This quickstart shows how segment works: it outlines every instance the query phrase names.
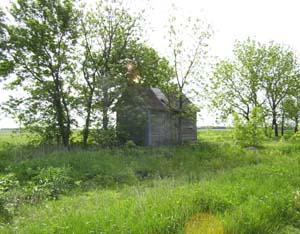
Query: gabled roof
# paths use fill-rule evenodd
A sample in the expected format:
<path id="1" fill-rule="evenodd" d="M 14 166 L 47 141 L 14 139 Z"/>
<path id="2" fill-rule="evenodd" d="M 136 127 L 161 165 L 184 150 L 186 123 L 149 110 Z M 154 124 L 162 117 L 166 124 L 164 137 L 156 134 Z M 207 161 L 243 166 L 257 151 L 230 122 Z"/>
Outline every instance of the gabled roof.
<path id="1" fill-rule="evenodd" d="M 166 96 L 159 88 L 147 88 L 139 86 L 130 86 L 127 88 L 127 92 L 130 93 L 131 98 L 133 98 L 137 100 L 142 97 L 144 107 L 149 108 L 147 109 L 164 110 L 173 110 L 175 111 L 179 109 L 179 106 L 178 95 L 174 94 L 170 94 Z M 184 105 L 185 107 L 192 104 L 188 98 L 184 95 L 183 100 L 184 98 Z M 141 102 L 137 101 L 136 103 L 140 103 L 142 106 Z"/>
<path id="2" fill-rule="evenodd" d="M 147 108 L 152 109 L 163 110 L 167 110 L 168 108 L 168 100 L 164 94 L 162 93 L 160 89 L 156 88 L 135 87 L 134 87 L 130 87 L 131 90 L 132 88 L 136 91 L 139 96 L 143 98 L 144 103 Z"/>
<path id="3" fill-rule="evenodd" d="M 163 92 L 158 88 L 150 88 L 153 93 L 158 100 L 165 106 L 169 104 L 169 102 L 167 98 Z"/>

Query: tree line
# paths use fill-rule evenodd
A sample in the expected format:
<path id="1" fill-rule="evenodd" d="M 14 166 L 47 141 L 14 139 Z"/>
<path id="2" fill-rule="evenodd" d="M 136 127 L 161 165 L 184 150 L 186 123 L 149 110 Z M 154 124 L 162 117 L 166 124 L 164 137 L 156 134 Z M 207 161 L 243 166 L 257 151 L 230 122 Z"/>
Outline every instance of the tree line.
<path id="1" fill-rule="evenodd" d="M 256 114 L 260 111 L 260 127 L 264 127 L 266 130 L 271 128 L 274 132 L 274 136 L 279 137 L 280 129 L 283 136 L 287 123 L 293 123 L 295 132 L 298 132 L 299 117 L 300 113 L 299 96 L 300 78 L 299 61 L 294 51 L 289 47 L 272 42 L 268 43 L 261 43 L 249 38 L 244 41 L 237 41 L 234 47 L 234 55 L 233 59 L 227 59 L 219 61 L 215 67 L 209 88 L 212 106 L 218 109 L 222 120 L 234 113 L 243 120 L 248 123 L 257 118 Z"/>
<path id="2" fill-rule="evenodd" d="M 213 68 L 212 76 L 205 75 L 211 64 L 208 58 L 209 47 L 208 43 L 212 33 L 211 27 L 197 18 L 184 18 L 175 13 L 169 19 L 167 37 L 169 43 L 167 48 L 168 56 L 162 56 L 143 39 L 145 24 L 143 14 L 134 14 L 122 0 L 111 1 L 99 0 L 93 8 L 88 8 L 79 1 L 63 0 L 16 0 L 6 14 L 0 9 L 0 76 L 6 84 L 6 88 L 20 91 L 19 95 L 10 96 L 8 101 L 1 106 L 1 110 L 18 120 L 24 128 L 40 136 L 42 143 L 61 145 L 69 149 L 75 131 L 80 128 L 82 145 L 87 148 L 89 140 L 100 144 L 107 134 L 115 134 L 113 114 L 116 110 L 116 103 L 122 93 L 133 80 L 140 85 L 146 87 L 159 87 L 165 92 L 176 92 L 178 100 L 178 117 L 179 139 L 183 115 L 187 114 L 183 107 L 184 92 L 195 98 L 205 97 L 223 120 L 233 115 L 239 124 L 244 121 L 252 126 L 258 126 L 267 129 L 272 128 L 275 136 L 283 135 L 286 124 L 293 122 L 295 132 L 298 131 L 300 109 L 299 96 L 299 62 L 295 52 L 291 48 L 272 42 L 265 44 L 250 39 L 236 42 L 233 52 L 235 58 L 219 60 Z M 79 115 L 82 123 L 77 122 Z"/>
<path id="3" fill-rule="evenodd" d="M 202 28 L 200 21 L 189 18 L 186 25 L 179 25 L 183 28 L 188 24 L 191 29 L 193 42 L 186 42 L 176 23 L 176 17 L 170 18 L 168 35 L 170 56 L 165 58 L 143 40 L 143 14 L 133 14 L 122 0 L 113 1 L 99 0 L 93 8 L 88 8 L 79 1 L 67 0 L 16 0 L 6 14 L 1 9 L 0 14 L 0 75 L 6 82 L 6 88 L 20 91 L 19 95 L 10 96 L 8 101 L 1 106 L 2 110 L 20 122 L 24 128 L 39 135 L 44 143 L 61 145 L 69 149 L 72 135 L 76 129 L 81 128 L 83 146 L 87 147 L 89 139 L 93 139 L 99 142 L 110 129 L 113 124 L 112 113 L 118 98 L 130 82 L 131 76 L 128 71 L 128 65 L 132 65 L 135 69 L 135 77 L 139 78 L 136 82 L 145 87 L 158 87 L 164 90 L 175 90 L 178 95 L 179 100 L 182 100 L 184 89 L 190 85 L 197 83 L 194 77 L 200 70 L 202 59 L 206 54 L 207 48 L 206 41 L 211 35 L 207 28 Z M 83 121 L 82 127 L 78 122 L 78 115 Z"/>

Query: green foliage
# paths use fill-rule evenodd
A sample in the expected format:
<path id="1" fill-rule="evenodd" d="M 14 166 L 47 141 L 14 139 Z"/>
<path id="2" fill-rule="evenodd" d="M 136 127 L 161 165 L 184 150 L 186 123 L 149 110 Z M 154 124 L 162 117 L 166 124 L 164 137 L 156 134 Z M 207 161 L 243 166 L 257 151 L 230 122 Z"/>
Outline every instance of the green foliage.
<path id="1" fill-rule="evenodd" d="M 7 194 L 12 190 L 19 187 L 19 181 L 18 181 L 13 173 L 8 174 L 3 176 L 0 176 L 0 224 L 3 223 L 5 223 L 11 221 L 12 215 L 12 211 L 9 207 L 9 205 L 11 201 L 10 197 Z"/>
<path id="2" fill-rule="evenodd" d="M 107 129 L 101 129 L 97 131 L 97 135 L 91 137 L 95 137 L 97 140 L 97 142 L 100 146 L 105 147 L 114 147 L 118 145 L 118 140 L 116 134 L 116 129 L 111 127 Z"/>
<path id="3" fill-rule="evenodd" d="M 281 107 L 282 113 L 284 116 L 284 117 L 289 119 L 290 120 L 294 121 L 294 132 L 296 132 L 298 131 L 298 127 L 300 115 L 300 106 L 299 97 L 297 92 L 296 92 L 292 95 L 290 95 L 286 98 L 284 100 Z"/>
<path id="4" fill-rule="evenodd" d="M 127 87 L 127 85 L 135 82 L 142 86 L 149 87 L 166 87 L 174 72 L 166 59 L 162 57 L 152 48 L 140 42 L 142 29 L 141 27 L 142 15 L 135 15 L 128 9 L 122 0 L 117 0 L 112 4 L 108 1 L 99 1 L 94 9 L 89 11 L 84 17 L 81 23 L 81 30 L 83 35 L 82 42 L 84 49 L 84 53 L 80 58 L 82 66 L 83 76 L 84 79 L 77 81 L 77 88 L 80 97 L 78 100 L 80 104 L 79 112 L 85 117 L 85 124 L 83 132 L 83 144 L 86 148 L 89 140 L 90 129 L 99 126 L 105 130 L 108 130 L 111 123 L 111 118 L 109 113 L 117 109 L 114 104 Z M 128 68 L 130 64 L 134 67 L 130 72 Z M 92 119 L 97 119 L 100 121 L 92 121 Z M 103 144 L 108 145 L 109 141 Z"/>
<path id="5" fill-rule="evenodd" d="M 242 120 L 235 112 L 234 117 L 234 136 L 237 143 L 243 146 L 262 146 L 264 138 L 265 138 L 264 131 L 264 120 L 261 109 L 257 107 L 252 110 L 249 121 Z"/>
<path id="6" fill-rule="evenodd" d="M 183 116 L 187 116 L 191 113 L 186 114 L 185 106 L 185 91 L 190 99 L 194 101 L 198 99 L 201 95 L 201 91 L 203 87 L 204 80 L 207 74 L 205 74 L 206 67 L 204 66 L 209 65 L 208 51 L 208 43 L 212 33 L 211 27 L 198 18 L 184 17 L 180 17 L 173 4 L 173 12 L 169 18 L 168 29 L 168 33 L 167 37 L 169 42 L 168 50 L 169 60 L 171 65 L 174 69 L 174 78 L 171 86 L 173 95 L 175 90 L 176 104 L 175 106 L 171 106 L 171 108 L 175 108 L 178 113 L 176 117 L 178 118 L 177 131 L 177 141 L 179 144 L 183 144 Z M 189 40 L 185 40 L 188 34 Z"/>
<path id="7" fill-rule="evenodd" d="M 263 74 L 261 86 L 265 93 L 266 98 L 269 104 L 268 109 L 270 111 L 272 119 L 272 125 L 274 129 L 275 136 L 278 136 L 278 118 L 280 106 L 288 95 L 292 95 L 298 92 L 299 82 L 299 66 L 298 61 L 294 52 L 289 48 L 273 43 L 271 43 L 267 46 L 263 46 L 262 48 L 266 55 L 264 60 L 267 65 L 265 65 L 265 70 Z"/>
<path id="8" fill-rule="evenodd" d="M 148 114 L 149 114 L 145 108 L 145 102 L 143 98 L 144 94 L 140 87 L 136 86 L 130 86 L 122 93 L 122 97 L 118 101 L 116 108 L 118 114 L 117 118 L 118 122 L 116 130 L 119 141 L 124 144 L 129 140 L 133 141 L 136 145 L 145 145 L 144 139 L 140 136 L 145 136 Z"/>
<path id="9" fill-rule="evenodd" d="M 261 49 L 260 44 L 253 40 L 249 39 L 243 42 L 237 42 L 234 47 L 234 60 L 221 60 L 216 66 L 210 85 L 209 92 L 212 103 L 212 107 L 218 109 L 222 119 L 226 119 L 231 113 L 236 112 L 245 119 L 249 119 L 250 111 L 255 106 L 260 105 L 263 101 L 260 97 L 259 92 L 263 71 L 263 62 L 264 54 Z"/>
<path id="10" fill-rule="evenodd" d="M 78 9 L 78 1 L 64 0 L 17 0 L 6 15 L 0 10 L 0 76 L 7 78 L 7 88 L 13 90 L 18 89 L 22 95 L 16 96 L 10 96 L 8 101 L 2 106 L 2 110 L 18 121 L 20 125 L 38 136 L 38 143 L 46 147 L 55 145 L 69 149 L 72 143 L 72 133 L 78 126 L 78 116 L 85 120 L 82 135 L 83 148 L 88 148 L 90 133 L 90 129 L 101 128 L 107 131 L 112 124 L 111 113 L 120 95 L 131 81 L 127 66 L 131 63 L 136 65 L 136 73 L 139 77 L 139 85 L 149 87 L 153 86 L 165 89 L 169 88 L 171 79 L 175 74 L 174 69 L 167 60 L 151 47 L 141 42 L 143 29 L 141 28 L 142 14 L 134 14 L 122 0 L 112 1 L 98 1 L 93 9 L 88 9 L 83 6 Z M 200 47 L 207 47 L 203 44 L 209 34 L 201 31 L 196 21 L 192 28 L 197 34 L 197 54 L 190 62 L 191 66 L 198 69 Z M 104 133 L 102 145 L 108 146 L 113 141 Z M 194 69 L 190 68 L 185 77 L 190 76 Z"/>
<path id="11" fill-rule="evenodd" d="M 270 120 L 269 124 L 273 127 L 275 136 L 278 137 L 278 120 L 280 107 L 283 101 L 288 95 L 292 95 L 296 93 L 297 87 L 299 87 L 299 68 L 298 61 L 295 54 L 291 49 L 276 43 L 263 44 L 250 39 L 245 41 L 236 43 L 234 49 L 235 58 L 232 60 L 222 60 L 216 66 L 215 70 L 209 90 L 212 106 L 220 112 L 222 118 L 225 119 L 233 112 L 237 113 L 248 121 L 250 117 L 250 111 L 255 107 L 262 107 Z"/>
<path id="12" fill-rule="evenodd" d="M 75 74 L 75 66 L 72 54 L 76 48 L 75 46 L 78 35 L 78 26 L 79 13 L 75 6 L 74 1 L 30 0 L 19 0 L 13 4 L 10 12 L 10 16 L 13 20 L 6 22 L 6 27 L 7 41 L 5 45 L 5 55 L 9 61 L 13 61 L 14 65 L 13 70 L 14 76 L 9 76 L 9 74 L 1 74 L 9 78 L 8 88 L 13 90 L 17 88 L 25 92 L 23 96 L 11 96 L 4 106 L 3 109 L 14 118 L 18 120 L 23 126 L 39 134 L 48 142 L 62 144 L 66 147 L 68 146 L 73 120 L 70 112 L 75 100 L 71 93 L 72 87 L 71 82 Z"/>
<path id="13" fill-rule="evenodd" d="M 37 171 L 26 169 L 28 176 L 29 171 L 31 171 L 31 177 L 19 182 L 19 181 L 15 174 L 11 173 L 0 177 L 0 223 L 10 222 L 12 218 L 17 212 L 17 210 L 21 205 L 29 203 L 32 204 L 36 204 L 42 201 L 47 200 L 54 200 L 58 199 L 59 195 L 63 194 L 70 190 L 74 186 L 74 182 L 70 176 L 70 169 L 65 167 L 59 168 L 52 167 L 48 167 Z M 18 171 L 15 172 L 19 173 Z"/>
<path id="14" fill-rule="evenodd" d="M 5 44 L 5 21 L 4 17 L 5 15 L 2 8 L 0 8 L 0 60 L 2 63 L 2 59 L 5 57 L 3 52 Z"/>
<path id="15" fill-rule="evenodd" d="M 300 141 L 300 132 L 297 132 L 293 134 L 290 139 L 291 141 L 298 142 Z"/>
<path id="16" fill-rule="evenodd" d="M 1 177 L 0 182 L 0 191 L 1 195 L 15 187 L 19 185 L 19 183 L 14 174 L 12 173 L 6 175 Z"/>
<path id="17" fill-rule="evenodd" d="M 88 134 L 88 130 L 91 124 L 91 118 L 95 116 L 100 119 L 99 114 L 101 112 L 101 127 L 106 131 L 110 124 L 110 112 L 113 106 L 126 84 L 126 77 L 124 67 L 128 59 L 127 54 L 130 49 L 130 45 L 139 41 L 140 31 L 139 25 L 140 19 L 136 16 L 132 15 L 121 0 L 117 0 L 112 4 L 108 1 L 98 1 L 96 6 L 85 15 L 81 23 L 81 29 L 83 36 L 83 46 L 84 52 L 83 56 L 79 56 L 79 60 L 83 59 L 81 62 L 84 77 L 83 81 L 78 81 L 77 87 L 82 98 L 78 100 L 83 106 L 85 119 L 84 144 L 86 145 Z"/>
<path id="18" fill-rule="evenodd" d="M 63 194 L 67 191 L 73 186 L 73 182 L 70 176 L 70 168 L 64 167 L 60 168 L 52 167 L 42 168 L 41 170 L 37 176 L 33 177 L 32 182 L 33 182 L 32 193 L 32 199 L 36 199 L 41 200 L 46 198 L 49 199 L 58 199 L 59 195 Z"/>
<path id="19" fill-rule="evenodd" d="M 13 61 L 12 61 L 8 58 L 6 54 L 7 50 L 7 43 L 8 41 L 6 29 L 6 17 L 2 8 L 0 6 L 0 77 L 9 75 L 13 69 L 14 65 Z M 1 78 L 0 81 L 1 83 Z"/>
<path id="20" fill-rule="evenodd" d="M 22 216 L 26 220 L 18 219 L 17 225 L 22 225 L 22 233 L 51 233 L 55 230 L 80 233 L 99 230 L 105 233 L 129 233 L 179 233 L 184 230 L 185 224 L 190 217 L 198 213 L 208 213 L 213 214 L 222 222 L 227 233 L 237 234 L 260 233 L 268 234 L 275 233 L 284 233 L 288 230 L 298 230 L 297 222 L 299 215 L 295 206 L 294 193 L 299 181 L 299 172 L 294 164 L 295 160 L 283 160 L 281 157 L 279 165 L 259 165 L 237 168 L 208 179 L 204 179 L 192 184 L 185 182 L 181 183 L 172 179 L 160 180 L 154 180 L 150 187 L 136 186 L 115 191 L 107 190 L 99 190 L 71 197 L 66 197 L 59 201 L 47 203 L 39 207 L 30 207 L 24 210 Z M 45 225 L 40 226 L 41 219 Z"/>
<path id="21" fill-rule="evenodd" d="M 130 149 L 137 147 L 136 146 L 135 142 L 131 140 L 128 140 L 125 144 L 124 146 Z"/>
<path id="22" fill-rule="evenodd" d="M 174 74 L 173 68 L 170 65 L 168 61 L 165 57 L 161 57 L 154 49 L 144 44 L 140 43 L 133 42 L 131 43 L 127 53 L 128 58 L 134 63 L 137 74 L 134 75 L 138 76 L 137 83 L 145 87 L 156 87 L 164 90 L 170 85 L 169 83 Z"/>
<path id="23" fill-rule="evenodd" d="M 8 166 L 3 174 L 15 173 L 15 176 L 8 175 L 4 188 L 9 188 L 5 194 L 5 207 L 10 217 L 10 224 L 0 224 L 0 233 L 12 233 L 16 229 L 20 233 L 84 233 L 88 232 L 119 233 L 184 233 L 186 222 L 194 215 L 205 213 L 211 214 L 223 224 L 225 233 L 238 234 L 255 234 L 296 233 L 300 227 L 299 218 L 299 187 L 300 179 L 299 165 L 300 161 L 299 152 L 300 146 L 298 141 L 264 141 L 264 146 L 258 151 L 250 151 L 236 146 L 232 137 L 232 130 L 200 130 L 199 135 L 199 143 L 192 146 L 149 148 L 142 147 L 103 149 L 95 151 L 58 152 L 44 155 L 33 151 L 26 156 L 19 154 L 10 158 L 13 151 L 8 152 Z M 17 208 L 12 211 L 11 204 L 19 201 Z M 3 157 L 7 151 L 2 149 Z M 39 188 L 34 195 L 34 188 Z"/>

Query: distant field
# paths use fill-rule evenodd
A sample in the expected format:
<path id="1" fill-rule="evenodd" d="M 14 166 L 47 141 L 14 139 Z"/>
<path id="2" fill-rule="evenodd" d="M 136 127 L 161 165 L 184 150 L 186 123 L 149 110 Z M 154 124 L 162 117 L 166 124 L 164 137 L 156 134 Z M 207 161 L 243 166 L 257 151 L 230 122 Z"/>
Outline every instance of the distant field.
<path id="1" fill-rule="evenodd" d="M 12 144 L 16 144 L 14 145 L 21 144 L 25 144 L 29 142 L 30 141 L 29 134 L 24 132 L 21 132 L 17 130 L 0 130 L 0 146 L 1 148 L 1 144 L 5 143 Z"/>
<path id="2" fill-rule="evenodd" d="M 9 135 L 13 134 L 14 130 L 0 130 L 0 135 L 1 137 L 6 136 L 11 136 Z"/>
<path id="3" fill-rule="evenodd" d="M 225 142 L 232 141 L 232 130 L 230 129 L 201 129 L 199 130 L 198 131 L 198 141 L 211 142 L 219 142 L 220 144 L 220 140 L 222 142 L 227 141 Z"/>
<path id="4" fill-rule="evenodd" d="M 32 151 L 4 147 L 0 153 L 0 168 L 2 172 L 0 188 L 0 233 L 37 233 L 66 233 L 146 234 L 206 234 L 210 233 L 243 234 L 300 234 L 300 142 L 289 140 L 288 136 L 279 140 L 266 140 L 260 149 L 244 149 L 236 145 L 233 139 L 231 130 L 200 130 L 198 133 L 199 143 L 178 147 L 164 147 L 152 148 L 144 147 L 101 149 L 87 151 L 79 150 L 71 152 L 54 152 L 50 154 L 45 153 L 43 149 Z M 1 133 L 0 141 L 18 142 L 9 135 Z M 24 135 L 15 137 L 23 140 Z"/>

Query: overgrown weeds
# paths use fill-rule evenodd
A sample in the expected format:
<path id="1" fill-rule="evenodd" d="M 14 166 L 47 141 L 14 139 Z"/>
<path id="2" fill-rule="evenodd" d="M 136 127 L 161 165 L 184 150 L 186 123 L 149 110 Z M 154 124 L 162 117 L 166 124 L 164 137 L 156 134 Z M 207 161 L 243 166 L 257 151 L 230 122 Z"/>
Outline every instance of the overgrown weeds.
<path id="1" fill-rule="evenodd" d="M 1 181 L 6 181 L 6 187 L 1 204 L 2 220 L 1 233 L 132 233 L 170 233 L 185 233 L 186 222 L 195 215 L 212 214 L 223 226 L 224 233 L 233 234 L 259 234 L 278 233 L 282 234 L 297 233 L 300 229 L 299 186 L 300 180 L 298 144 L 290 141 L 270 141 L 265 143 L 263 148 L 253 151 L 246 150 L 233 144 L 229 131 L 199 132 L 200 140 L 198 144 L 178 147 L 168 147 L 152 148 L 132 147 L 105 149 L 94 151 L 56 152 L 46 155 L 33 155 L 18 160 L 9 158 L 5 151 L 3 155 L 6 160 L 5 169 L 2 174 Z"/>

